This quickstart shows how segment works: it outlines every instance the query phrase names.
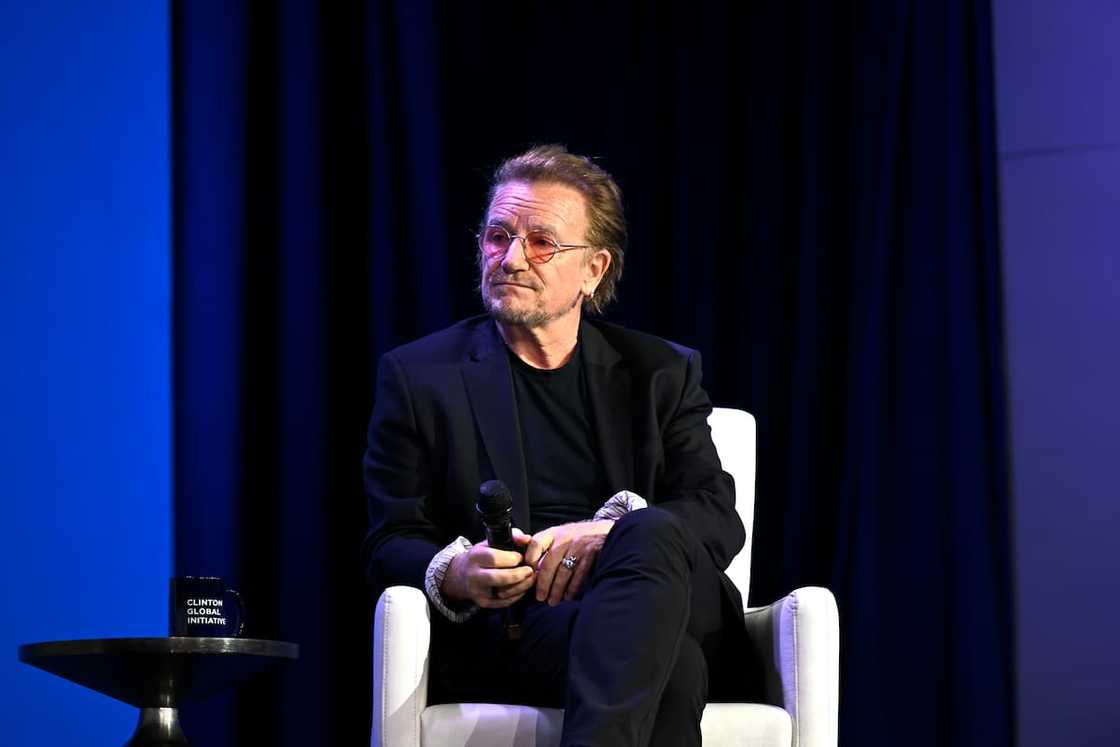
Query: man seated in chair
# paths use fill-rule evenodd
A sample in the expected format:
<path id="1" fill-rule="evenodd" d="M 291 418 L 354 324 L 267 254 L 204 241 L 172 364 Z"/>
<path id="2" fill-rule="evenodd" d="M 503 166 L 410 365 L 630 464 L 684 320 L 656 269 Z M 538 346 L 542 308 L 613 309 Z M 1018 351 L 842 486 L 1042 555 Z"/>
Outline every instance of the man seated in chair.
<path id="1" fill-rule="evenodd" d="M 436 702 L 501 702 L 564 708 L 563 745 L 699 745 L 700 719 L 706 700 L 741 700 L 745 650 L 741 596 L 723 573 L 744 542 L 744 528 L 735 510 L 733 479 L 723 472 L 705 420 L 711 411 L 696 351 L 584 316 L 600 312 L 614 297 L 628 237 L 619 188 L 610 175 L 590 160 L 555 146 L 539 146 L 504 162 L 494 175 L 478 239 L 481 296 L 487 312 L 388 353 L 380 361 L 364 471 L 371 526 L 364 547 L 367 576 L 374 595 L 398 583 L 424 589 L 432 606 L 431 698 Z M 476 504 L 480 483 L 493 478 L 509 485 L 518 553 L 488 547 Z M 519 639 L 508 638 L 502 612 L 517 604 L 523 617 Z"/>

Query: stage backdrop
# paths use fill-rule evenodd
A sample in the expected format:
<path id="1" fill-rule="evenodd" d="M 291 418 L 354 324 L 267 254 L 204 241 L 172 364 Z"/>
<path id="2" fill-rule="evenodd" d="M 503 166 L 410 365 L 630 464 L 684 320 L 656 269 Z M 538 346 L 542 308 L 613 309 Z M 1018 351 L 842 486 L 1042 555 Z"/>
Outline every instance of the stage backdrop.
<path id="1" fill-rule="evenodd" d="M 169 11 L 159 3 L 137 0 L 107 4 L 49 1 L 0 4 L 0 503 L 0 600 L 0 744 L 9 745 L 123 744 L 136 724 L 136 709 L 17 662 L 17 644 L 58 639 L 167 634 L 168 577 L 171 573 L 171 368 Z"/>
<path id="2" fill-rule="evenodd" d="M 1120 523 L 1116 469 L 1120 459 L 1120 202 L 1120 98 L 1113 94 L 1120 83 L 1120 4 L 1106 0 L 1054 3 L 1043 0 L 1003 0 L 994 4 L 1002 196 L 1003 255 L 1006 267 L 1006 309 L 1015 496 L 1014 524 L 1017 610 L 1018 721 L 1021 747 L 1067 744 L 1097 747 L 1116 744 L 1120 718 L 1115 689 L 1120 663 L 1120 597 L 1112 592 L 1120 575 L 1120 558 L 1115 549 Z M 1056 624 L 1053 609 L 1077 609 L 1071 620 Z"/>
<path id="3" fill-rule="evenodd" d="M 753 411 L 760 427 L 753 603 L 764 604 L 802 584 L 828 585 L 839 599 L 842 631 L 841 741 L 866 745 L 1008 745 L 1012 742 L 1013 684 L 1005 395 L 993 133 L 989 10 L 986 2 L 522 3 L 196 1 L 174 3 L 175 111 L 176 568 L 229 576 L 248 594 L 252 633 L 297 641 L 304 657 L 280 678 L 243 691 L 236 719 L 227 700 L 186 714 L 226 742 L 357 744 L 369 728 L 369 607 L 357 557 L 366 522 L 360 472 L 375 360 L 384 350 L 477 311 L 473 243 L 488 173 L 498 160 L 532 143 L 557 141 L 595 157 L 621 180 L 633 231 L 626 276 L 610 318 L 701 349 L 713 401 Z"/>

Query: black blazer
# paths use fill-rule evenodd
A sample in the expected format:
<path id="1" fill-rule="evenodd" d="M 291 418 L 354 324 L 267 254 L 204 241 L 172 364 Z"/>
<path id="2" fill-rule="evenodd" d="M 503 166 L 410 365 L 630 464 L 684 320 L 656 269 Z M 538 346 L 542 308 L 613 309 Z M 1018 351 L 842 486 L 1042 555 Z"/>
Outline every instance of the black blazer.
<path id="1" fill-rule="evenodd" d="M 528 527 L 527 479 L 507 350 L 492 319 L 483 314 L 384 354 L 378 367 L 376 396 L 364 466 L 370 525 L 363 549 L 367 577 L 375 597 L 388 586 L 402 584 L 423 589 L 425 570 L 435 554 L 459 535 L 478 542 L 485 534 L 474 507 L 482 481 L 501 478 L 512 490 L 514 526 Z M 594 426 L 602 449 L 602 463 L 611 492 L 627 489 L 681 518 L 723 571 L 745 542 L 744 528 L 734 507 L 734 480 L 722 470 L 706 421 L 712 406 L 701 385 L 700 354 L 650 335 L 602 322 L 583 320 L 580 331 Z M 741 616 L 742 602 L 733 585 L 724 576 L 724 586 Z"/>

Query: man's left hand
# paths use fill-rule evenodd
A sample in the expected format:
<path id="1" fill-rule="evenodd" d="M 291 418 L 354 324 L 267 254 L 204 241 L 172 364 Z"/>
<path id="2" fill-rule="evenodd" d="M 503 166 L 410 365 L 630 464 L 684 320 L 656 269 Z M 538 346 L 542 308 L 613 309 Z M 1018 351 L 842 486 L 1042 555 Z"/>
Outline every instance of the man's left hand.
<path id="1" fill-rule="evenodd" d="M 550 606 L 555 606 L 563 600 L 572 600 L 579 591 L 601 549 L 614 523 L 611 519 L 558 525 L 534 534 L 524 552 L 524 563 L 537 569 L 536 598 L 540 601 L 547 601 Z M 568 557 L 574 558 L 574 567 L 568 568 L 562 561 Z"/>

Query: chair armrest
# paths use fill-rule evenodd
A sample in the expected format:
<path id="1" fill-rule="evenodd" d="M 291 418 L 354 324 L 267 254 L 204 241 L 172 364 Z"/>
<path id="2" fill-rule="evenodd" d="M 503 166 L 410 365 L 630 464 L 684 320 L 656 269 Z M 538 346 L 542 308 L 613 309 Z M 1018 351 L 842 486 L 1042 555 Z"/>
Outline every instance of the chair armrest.
<path id="1" fill-rule="evenodd" d="M 793 747 L 836 747 L 838 740 L 839 622 L 835 599 L 829 590 L 818 587 L 805 587 L 797 590 L 767 607 L 748 609 L 745 617 L 749 640 L 767 670 L 764 674 L 765 696 L 769 702 L 783 706 L 793 720 Z"/>
<path id="2" fill-rule="evenodd" d="M 430 615 L 427 598 L 422 591 L 412 587 L 394 585 L 383 593 L 376 606 L 373 636 L 373 698 L 371 740 L 372 747 L 420 747 L 420 715 L 427 705 L 428 671 L 430 636 Z"/>

